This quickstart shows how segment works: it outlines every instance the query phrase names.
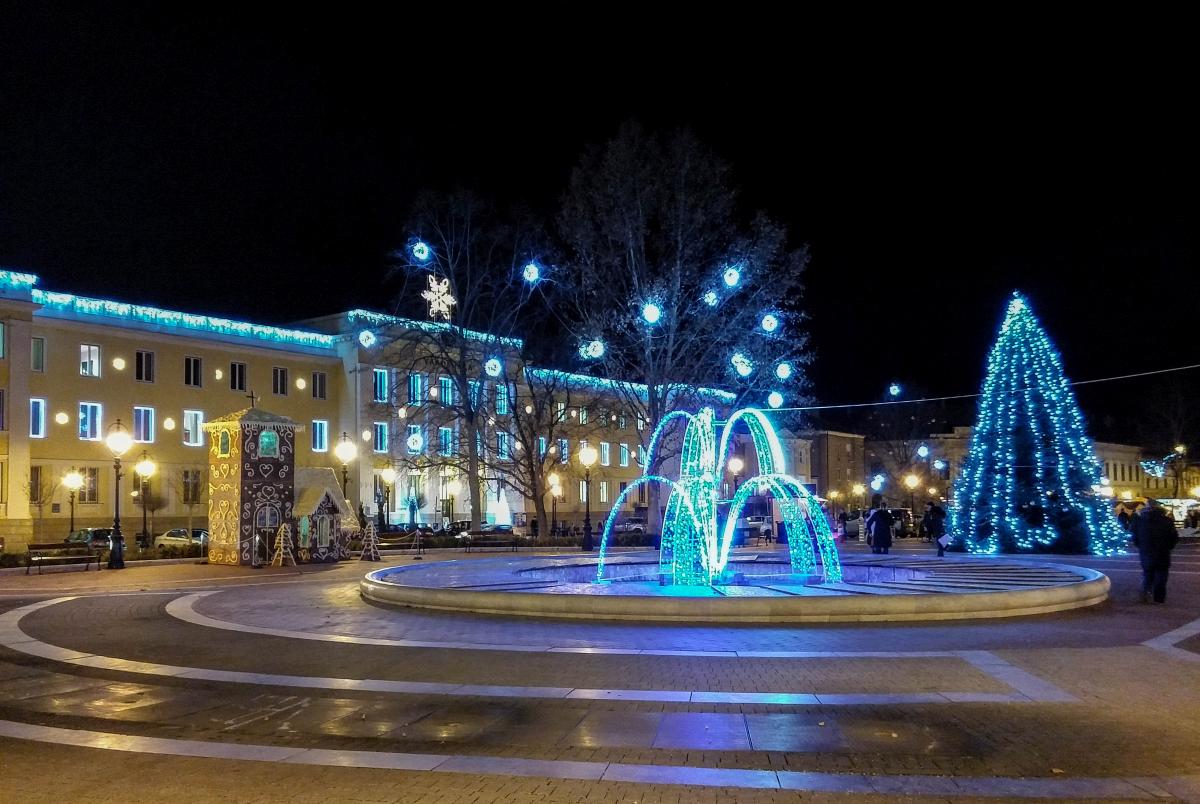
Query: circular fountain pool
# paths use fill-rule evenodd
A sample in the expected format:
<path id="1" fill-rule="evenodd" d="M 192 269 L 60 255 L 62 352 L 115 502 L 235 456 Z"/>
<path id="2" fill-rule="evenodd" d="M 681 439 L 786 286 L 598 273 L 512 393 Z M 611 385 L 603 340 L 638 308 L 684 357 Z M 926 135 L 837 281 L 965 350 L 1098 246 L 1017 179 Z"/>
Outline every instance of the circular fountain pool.
<path id="1" fill-rule="evenodd" d="M 795 575 L 785 553 L 735 553 L 722 577 L 711 586 L 670 586 L 659 584 L 657 552 L 611 555 L 605 562 L 605 583 L 595 583 L 597 558 L 587 555 L 500 557 L 385 568 L 368 573 L 359 584 L 365 599 L 386 604 L 517 616 L 717 622 L 823 622 L 939 620 L 1021 616 L 1089 606 L 1107 599 L 1109 578 L 1093 570 L 1073 566 L 988 558 L 936 558 L 866 555 L 842 558 L 843 580 L 826 584 L 820 575 Z"/>

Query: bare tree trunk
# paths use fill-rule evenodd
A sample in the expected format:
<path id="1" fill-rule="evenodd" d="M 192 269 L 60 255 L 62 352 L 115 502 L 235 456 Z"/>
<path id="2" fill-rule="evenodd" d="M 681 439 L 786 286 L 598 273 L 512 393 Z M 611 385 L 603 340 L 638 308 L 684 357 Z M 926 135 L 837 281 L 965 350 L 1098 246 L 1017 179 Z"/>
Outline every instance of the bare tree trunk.
<path id="1" fill-rule="evenodd" d="M 478 450 L 477 426 L 468 425 L 468 471 L 467 486 L 469 491 L 471 504 L 471 530 L 476 531 L 480 530 L 483 513 L 484 497 L 482 489 L 483 480 L 480 476 L 480 458 Z"/>

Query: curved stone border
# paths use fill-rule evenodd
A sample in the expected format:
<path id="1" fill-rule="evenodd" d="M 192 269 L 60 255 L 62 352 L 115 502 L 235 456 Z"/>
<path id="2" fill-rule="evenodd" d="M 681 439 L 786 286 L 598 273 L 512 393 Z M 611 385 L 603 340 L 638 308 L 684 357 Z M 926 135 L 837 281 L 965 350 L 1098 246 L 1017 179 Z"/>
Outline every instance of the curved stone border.
<path id="1" fill-rule="evenodd" d="M 722 623 L 904 622 L 1002 618 L 1050 613 L 1096 605 L 1107 600 L 1111 584 L 1108 577 L 1097 571 L 1075 566 L 990 559 L 957 559 L 944 566 L 1053 569 L 1077 575 L 1078 582 L 1012 590 L 951 593 L 850 594 L 833 596 L 746 597 L 697 597 L 569 594 L 434 587 L 401 584 L 380 576 L 418 572 L 425 568 L 383 569 L 368 573 L 360 582 L 360 594 L 369 601 L 401 606 L 513 616 L 614 620 L 643 620 Z M 510 559 L 476 560 L 463 567 L 465 577 L 478 572 L 482 585 L 497 585 L 496 575 L 483 579 L 484 571 L 494 571 L 497 562 L 509 565 L 506 572 L 516 575 Z M 897 565 L 908 560 L 897 557 Z"/>

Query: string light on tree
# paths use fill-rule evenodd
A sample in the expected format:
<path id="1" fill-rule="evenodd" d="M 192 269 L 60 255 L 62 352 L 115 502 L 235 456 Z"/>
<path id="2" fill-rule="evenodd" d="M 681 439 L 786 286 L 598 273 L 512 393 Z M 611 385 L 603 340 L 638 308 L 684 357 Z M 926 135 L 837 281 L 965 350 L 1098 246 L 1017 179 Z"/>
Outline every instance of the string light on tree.
<path id="1" fill-rule="evenodd" d="M 724 270 L 722 278 L 726 286 L 732 288 L 737 286 L 741 278 L 741 271 L 736 266 L 731 266 Z"/>
<path id="2" fill-rule="evenodd" d="M 410 252 L 413 258 L 417 263 L 422 264 L 428 263 L 432 257 L 432 249 L 428 244 L 421 240 L 416 240 L 410 247 Z"/>
<path id="3" fill-rule="evenodd" d="M 1106 555 L 1118 552 L 1126 540 L 1101 489 L 1107 488 L 1081 413 L 1063 369 L 1060 356 L 1024 298 L 1014 293 L 987 360 L 987 367 L 971 442 L 953 491 L 955 503 L 950 510 L 950 532 L 953 543 L 975 553 L 1054 551 Z"/>
<path id="4" fill-rule="evenodd" d="M 603 357 L 606 351 L 605 343 L 597 338 L 582 344 L 579 351 L 582 357 L 589 359 L 598 359 Z"/>
<path id="5" fill-rule="evenodd" d="M 653 325 L 658 323 L 662 317 L 662 309 L 656 302 L 648 302 L 642 306 L 642 318 L 648 324 Z"/>
<path id="6" fill-rule="evenodd" d="M 730 361 L 734 369 L 738 376 L 744 378 L 749 376 L 753 371 L 753 364 L 751 360 L 742 353 L 738 352 L 731 357 Z"/>
<path id="7" fill-rule="evenodd" d="M 781 362 L 776 366 L 775 373 L 776 377 L 781 380 L 787 380 L 792 376 L 793 370 L 791 364 L 787 362 Z"/>
<path id="8" fill-rule="evenodd" d="M 530 262 L 523 267 L 522 276 L 526 282 L 532 285 L 536 285 L 541 279 L 541 268 L 534 262 Z"/>
<path id="9" fill-rule="evenodd" d="M 761 328 L 768 333 L 774 333 L 778 328 L 780 323 L 778 318 L 775 314 L 768 313 L 763 316 L 761 320 Z"/>
<path id="10" fill-rule="evenodd" d="M 719 296 L 715 291 L 709 290 L 703 295 L 702 299 L 707 306 L 714 307 L 719 303 Z"/>
<path id="11" fill-rule="evenodd" d="M 772 391 L 768 396 L 767 400 L 770 408 L 777 409 L 783 405 L 784 401 L 783 395 L 777 391 Z"/>

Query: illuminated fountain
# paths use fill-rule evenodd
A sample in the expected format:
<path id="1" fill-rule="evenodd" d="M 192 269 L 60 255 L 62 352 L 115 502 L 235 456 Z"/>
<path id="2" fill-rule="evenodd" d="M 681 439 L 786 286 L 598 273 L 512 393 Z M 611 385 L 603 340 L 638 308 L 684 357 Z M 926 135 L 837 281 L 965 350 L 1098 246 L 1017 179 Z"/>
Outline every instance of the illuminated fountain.
<path id="1" fill-rule="evenodd" d="M 659 562 L 659 576 L 665 584 L 679 586 L 708 586 L 722 581 L 729 559 L 737 520 L 749 497 L 760 488 L 768 491 L 778 501 L 787 536 L 791 573 L 808 576 L 816 573 L 813 535 L 819 548 L 823 578 L 827 582 L 841 582 L 842 570 L 833 536 L 815 498 L 793 477 L 785 473 L 783 452 L 778 436 L 763 412 L 752 408 L 739 409 L 724 423 L 718 444 L 712 408 L 706 408 L 695 414 L 678 410 L 665 416 L 652 436 L 644 465 L 650 467 L 666 430 L 680 419 L 686 420 L 680 459 L 680 473 L 677 480 L 655 475 L 644 475 L 630 484 L 616 499 L 602 532 L 596 581 L 605 583 L 605 557 L 612 530 L 624 500 L 641 485 L 657 482 L 671 489 L 664 514 Z M 760 474 L 750 478 L 733 494 L 724 523 L 718 521 L 718 480 L 724 476 L 732 431 L 738 422 L 747 424 L 757 455 Z"/>

